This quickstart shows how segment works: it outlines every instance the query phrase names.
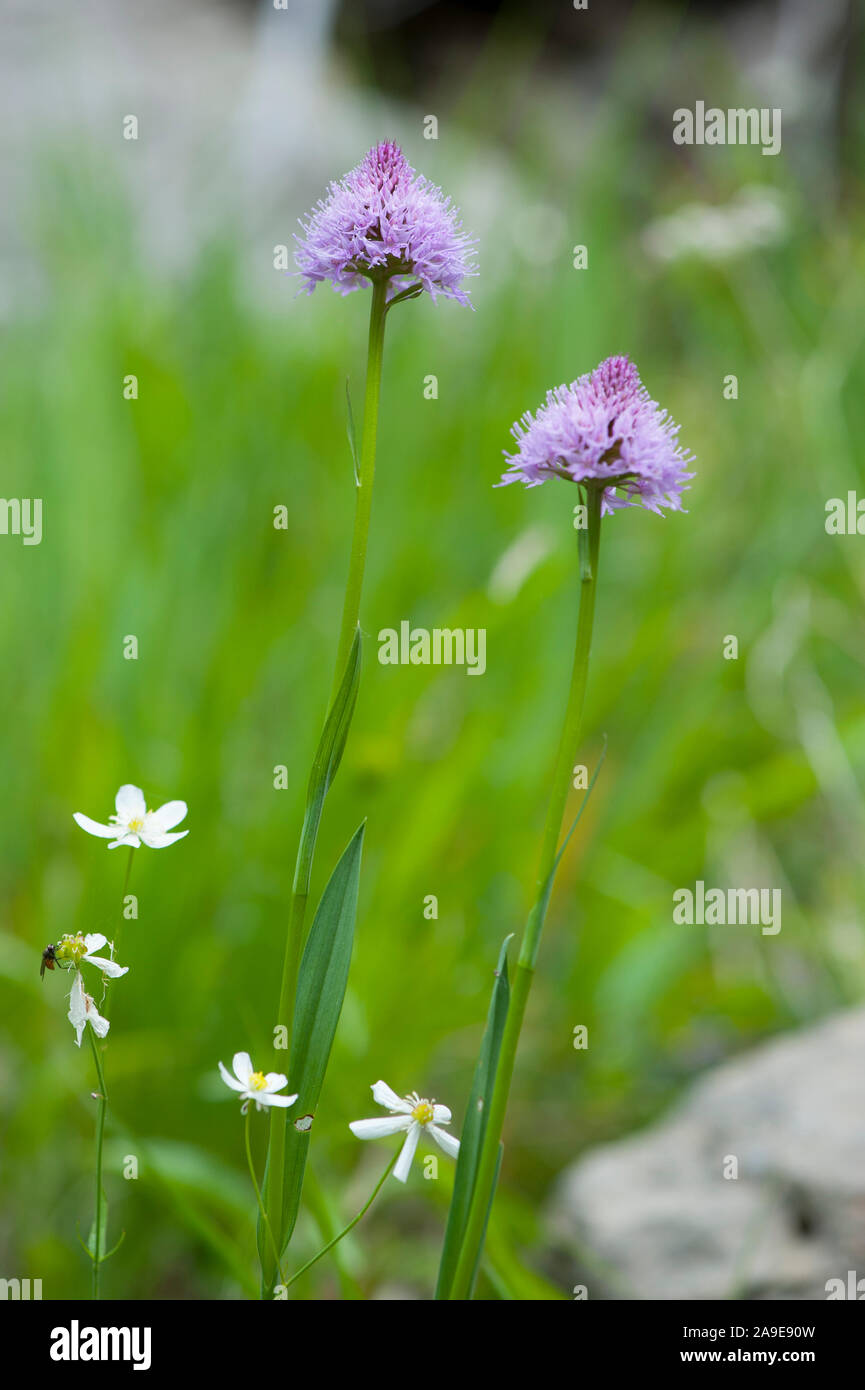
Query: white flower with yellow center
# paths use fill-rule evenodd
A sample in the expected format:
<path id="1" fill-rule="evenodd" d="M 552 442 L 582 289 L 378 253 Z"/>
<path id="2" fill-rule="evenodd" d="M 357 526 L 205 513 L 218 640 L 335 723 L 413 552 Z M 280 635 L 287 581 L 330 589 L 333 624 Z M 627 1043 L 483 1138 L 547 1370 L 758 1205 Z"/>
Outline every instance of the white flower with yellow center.
<path id="1" fill-rule="evenodd" d="M 297 1100 L 297 1094 L 287 1096 L 276 1094 L 288 1084 L 286 1076 L 278 1073 L 263 1073 L 254 1071 L 249 1053 L 241 1052 L 234 1055 L 232 1064 L 235 1075 L 233 1077 L 220 1061 L 218 1065 L 223 1080 L 231 1089 L 240 1094 L 243 1100 L 240 1113 L 246 1114 L 250 1101 L 254 1101 L 258 1111 L 270 1106 L 289 1107 Z"/>
<path id="2" fill-rule="evenodd" d="M 84 935 L 79 933 L 74 935 L 65 935 L 55 948 L 56 961 L 63 967 L 66 962 L 78 969 L 83 960 L 94 965 L 111 978 L 117 978 L 127 973 L 129 967 L 123 967 L 113 960 L 93 953 L 107 945 L 113 954 L 113 943 L 108 943 L 105 936 L 97 933 Z"/>
<path id="3" fill-rule="evenodd" d="M 71 992 L 68 1018 L 76 1032 L 76 1043 L 80 1048 L 83 1032 L 88 1022 L 98 1038 L 103 1038 L 107 1035 L 110 1025 L 108 1020 L 100 1015 L 93 999 L 84 989 L 83 980 L 80 972 L 76 970 Z"/>
<path id="4" fill-rule="evenodd" d="M 118 791 L 115 803 L 117 813 L 110 817 L 108 824 L 98 823 L 82 813 L 76 812 L 73 817 L 76 823 L 89 834 L 111 840 L 109 850 L 125 844 L 135 849 L 143 844 L 151 848 L 162 848 L 187 835 L 189 830 L 169 833 L 187 815 L 187 804 L 179 800 L 170 801 L 155 811 L 148 811 L 142 789 L 126 783 Z"/>
<path id="5" fill-rule="evenodd" d="M 371 1087 L 374 1101 L 391 1112 L 389 1116 L 351 1122 L 349 1127 L 357 1138 L 366 1140 L 384 1137 L 398 1133 L 405 1133 L 406 1137 L 392 1175 L 404 1184 L 407 1178 L 421 1135 L 428 1134 L 446 1154 L 455 1158 L 459 1152 L 459 1140 L 438 1126 L 451 1123 L 452 1115 L 448 1107 L 420 1097 L 414 1092 L 402 1099 L 381 1079 Z"/>

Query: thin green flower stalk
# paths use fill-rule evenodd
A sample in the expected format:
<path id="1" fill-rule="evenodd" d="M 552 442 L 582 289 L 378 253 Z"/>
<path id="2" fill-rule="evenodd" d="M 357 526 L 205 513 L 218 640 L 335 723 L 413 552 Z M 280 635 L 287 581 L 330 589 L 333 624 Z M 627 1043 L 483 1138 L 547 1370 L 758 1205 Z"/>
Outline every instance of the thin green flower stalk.
<path id="1" fill-rule="evenodd" d="M 388 282 L 382 279 L 373 284 L 369 326 L 367 370 L 362 441 L 356 484 L 355 512 L 348 574 L 339 633 L 336 664 L 329 704 L 333 704 L 346 668 L 353 638 L 358 627 L 369 535 L 376 458 Z M 299 965 L 303 942 L 312 864 L 312 855 L 307 835 L 302 834 L 296 860 L 277 1020 L 291 1033 Z"/>
<path id="2" fill-rule="evenodd" d="M 88 1250 L 91 1260 L 91 1296 L 94 1301 L 98 1301 L 100 1297 L 100 1272 L 102 1260 L 101 1255 L 103 1239 L 102 1221 L 103 1213 L 103 1152 L 105 1121 L 108 1102 L 108 1098 L 103 1069 L 94 1031 L 89 1029 L 89 1036 L 97 1078 L 98 1094 L 98 1102 L 95 1149 L 95 1174 L 93 1238 L 93 1250 Z"/>
<path id="3" fill-rule="evenodd" d="M 330 703 L 333 707 L 348 661 L 353 639 L 357 633 L 369 537 L 376 458 L 388 282 L 381 279 L 373 283 L 369 328 L 367 370 L 362 440 L 356 479 L 355 513 L 348 573 L 338 640 L 336 665 Z M 322 807 L 320 802 L 305 817 L 297 853 L 291 895 L 277 1019 L 289 1040 L 292 1034 L 300 963 L 303 949 L 314 849 Z M 276 1109 L 271 1117 L 265 1184 L 265 1206 L 271 1228 L 280 1231 L 283 1227 L 283 1174 L 287 1118 Z M 276 1271 L 263 1265 L 262 1273 L 265 1284 L 272 1286 Z"/>
<path id="4" fill-rule="evenodd" d="M 280 1258 L 275 1235 L 269 1221 L 256 1175 L 254 1162 L 251 1149 L 250 1132 L 251 1111 L 247 1105 L 244 1130 L 245 1146 L 248 1168 L 260 1215 L 264 1224 L 273 1255 L 278 1275 L 281 1283 L 284 1279 L 280 1264 Z"/>
<path id="5" fill-rule="evenodd" d="M 306 921 L 314 852 L 324 799 L 342 755 L 356 698 L 360 659 L 359 620 L 369 540 L 377 446 L 386 316 L 395 305 L 429 292 L 469 303 L 460 282 L 472 273 L 472 252 L 448 199 L 424 179 L 417 177 L 396 145 L 387 141 L 370 150 L 363 162 L 340 182 L 331 184 L 327 198 L 318 204 L 297 238 L 296 262 L 308 293 L 327 280 L 342 295 L 371 286 L 371 297 L 362 435 L 359 456 L 356 450 L 349 401 L 349 428 L 355 471 L 355 516 L 328 715 L 311 773 L 306 810 L 295 865 L 276 1023 L 292 1045 L 302 959 L 308 936 Z M 285 1192 L 287 1116 L 275 1110 L 272 1116 L 264 1185 L 264 1209 L 281 1251 L 290 1239 L 298 1195 Z M 269 1242 L 260 1240 L 263 1296 L 271 1296 L 277 1271 L 267 1254 Z"/>
<path id="6" fill-rule="evenodd" d="M 110 1025 L 106 1014 L 100 1013 L 100 1007 L 104 1010 L 109 979 L 125 975 L 128 968 L 120 966 L 115 959 L 115 948 L 102 934 L 65 934 L 57 944 L 51 944 L 43 950 L 41 972 L 43 979 L 46 970 L 58 970 L 72 975 L 68 1017 L 76 1033 L 76 1043 L 80 1047 L 84 1031 L 88 1034 L 94 1061 L 97 1089 L 91 1093 L 98 1104 L 94 1158 L 95 1209 L 89 1242 L 82 1245 L 92 1262 L 91 1295 L 97 1301 L 100 1296 L 100 1267 L 112 1252 L 104 1251 L 107 1213 L 103 1187 L 103 1147 L 108 1098 L 102 1058 L 97 1040 L 106 1038 Z M 100 970 L 103 993 L 99 1003 L 85 988 L 84 963 Z M 107 945 L 110 953 L 107 958 L 96 953 Z"/>
<path id="7" fill-rule="evenodd" d="M 532 488 L 555 476 L 577 484 L 581 500 L 585 494 L 586 526 L 580 529 L 580 607 L 568 700 L 552 779 L 532 908 L 525 928 L 510 993 L 467 1215 L 455 1268 L 446 1296 L 454 1300 L 471 1298 L 501 1161 L 501 1139 L 522 1026 L 537 962 L 546 913 L 561 852 L 559 847 L 573 770 L 579 747 L 594 619 L 602 515 L 635 505 L 654 511 L 681 510 L 681 494 L 693 474 L 686 470 L 693 458 L 677 442 L 678 426 L 650 399 L 633 364 L 625 357 L 612 357 L 575 382 L 552 390 L 534 417 L 527 413 L 512 429 L 517 448 L 509 459 L 504 484 L 519 479 Z"/>
<path id="8" fill-rule="evenodd" d="M 451 1110 L 445 1105 L 423 1097 L 414 1092 L 400 1097 L 382 1079 L 371 1085 L 374 1102 L 387 1111 L 387 1115 L 350 1122 L 349 1127 L 357 1139 L 374 1140 L 400 1136 L 402 1141 L 398 1150 L 393 1154 L 369 1199 L 354 1218 L 328 1241 L 322 1249 L 291 1276 L 280 1292 L 281 1297 L 289 1287 L 338 1244 L 362 1219 L 391 1174 L 402 1184 L 407 1183 L 415 1155 L 422 1140 L 431 1140 L 451 1158 L 458 1158 L 461 1142 L 448 1131 L 452 1120 Z"/>
<path id="9" fill-rule="evenodd" d="M 106 1233 L 102 1229 L 104 1192 L 103 1183 L 103 1156 L 105 1123 L 108 1105 L 108 1096 L 104 1073 L 104 1066 L 94 1031 L 91 1027 L 88 1031 L 97 1074 L 98 1103 L 96 1141 L 93 1243 L 95 1252 L 92 1256 L 92 1299 L 98 1301 L 100 1297 L 100 1270 L 105 1258 L 100 1254 Z M 123 915 L 123 907 L 129 886 L 135 851 L 135 847 L 130 844 L 121 896 L 121 922 Z M 103 992 L 101 1006 L 104 1019 L 109 1020 L 108 999 L 111 977 L 106 975 L 103 979 Z M 118 951 L 119 928 L 112 944 L 112 960 Z M 104 1053 L 108 1043 L 103 1042 L 102 1047 Z"/>
<path id="10" fill-rule="evenodd" d="M 393 1170 L 399 1158 L 398 1151 L 392 1157 L 377 1183 L 366 1203 L 351 1221 L 343 1228 L 323 1247 L 291 1276 L 282 1286 L 283 1291 L 288 1289 L 317 1263 L 325 1255 L 336 1247 L 359 1223 L 370 1208 Z"/>
<path id="11" fill-rule="evenodd" d="M 499 1162 L 499 1148 L 522 1025 L 534 975 L 545 917 L 551 890 L 559 842 L 579 743 L 593 627 L 600 541 L 602 488 L 590 486 L 587 491 L 588 527 L 588 563 L 582 563 L 578 627 L 567 707 L 552 780 L 552 788 L 544 827 L 534 903 L 523 936 L 512 985 L 496 1075 L 464 1238 L 449 1297 L 456 1300 L 469 1298 L 486 1224 Z"/>
<path id="12" fill-rule="evenodd" d="M 50 945 L 43 953 L 41 974 L 56 968 L 73 974 L 68 1017 L 76 1032 L 76 1040 L 79 1048 L 84 1031 L 88 1033 L 97 1079 L 97 1090 L 93 1092 L 97 1105 L 94 1163 L 94 1218 L 88 1243 L 82 1245 L 91 1260 L 91 1296 L 98 1301 L 101 1294 L 101 1266 L 122 1244 L 123 1234 L 111 1251 L 105 1251 L 108 1206 L 104 1192 L 104 1139 L 108 1102 L 103 1053 L 110 1026 L 108 1006 L 111 981 L 126 974 L 129 968 L 118 965 L 116 957 L 119 932 L 115 932 L 114 941 L 109 943 L 102 934 L 70 934 L 63 937 L 58 945 Z M 75 822 L 90 835 L 110 841 L 109 849 L 125 846 L 129 849 L 121 896 L 121 922 L 136 848 L 146 844 L 152 848 L 163 848 L 186 836 L 187 831 L 174 832 L 174 827 L 186 817 L 186 802 L 176 801 L 167 803 L 156 811 L 148 811 L 141 789 L 126 783 L 117 793 L 114 813 L 107 823 L 100 823 L 79 812 L 73 813 Z M 102 994 L 98 1002 L 85 990 L 82 966 L 85 962 L 101 970 Z M 111 952 L 107 958 L 96 954 L 106 944 Z"/>

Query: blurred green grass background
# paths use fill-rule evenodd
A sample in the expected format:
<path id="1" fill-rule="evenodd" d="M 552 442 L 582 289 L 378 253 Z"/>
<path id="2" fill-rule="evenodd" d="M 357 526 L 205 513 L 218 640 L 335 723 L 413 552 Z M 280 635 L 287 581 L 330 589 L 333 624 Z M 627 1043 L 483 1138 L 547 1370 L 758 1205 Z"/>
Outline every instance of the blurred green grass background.
<path id="1" fill-rule="evenodd" d="M 540 1216 L 554 1176 L 589 1144 L 627 1132 L 661 1111 L 700 1069 L 772 1032 L 798 1026 L 863 997 L 863 540 L 824 533 L 824 502 L 861 486 L 865 424 L 865 308 L 861 188 L 851 183 L 842 210 L 812 198 L 793 161 L 725 148 L 690 164 L 640 122 L 612 84 L 580 172 L 561 173 L 540 113 L 510 148 L 523 188 L 562 211 L 570 240 L 589 246 L 589 271 L 522 258 L 485 282 L 483 242 L 473 315 L 451 304 L 410 303 L 389 319 L 372 544 L 364 604 L 364 676 L 348 752 L 327 804 L 316 864 L 317 891 L 362 816 L 369 818 L 353 970 L 310 1157 L 336 1219 L 353 1215 L 387 1160 L 387 1145 L 358 1146 L 347 1122 L 370 1113 L 373 1080 L 440 1098 L 462 1117 L 500 940 L 521 927 L 529 899 L 577 620 L 577 553 L 567 486 L 494 490 L 511 420 L 610 353 L 628 352 L 699 458 L 684 517 L 627 512 L 606 522 L 583 759 L 592 766 L 607 735 L 608 759 L 555 891 L 513 1090 L 495 1239 L 499 1274 L 516 1292 L 567 1296 L 569 1264 Z M 111 174 L 72 154 L 46 163 L 32 222 L 48 293 L 8 327 L 0 349 L 0 435 L 4 495 L 44 498 L 42 546 L 0 538 L 0 715 L 5 741 L 0 866 L 2 1273 L 43 1278 L 44 1297 L 85 1296 L 89 1269 L 75 1239 L 90 1227 L 94 1112 L 90 1053 L 74 1049 L 61 976 L 38 977 L 40 949 L 67 930 L 116 932 L 125 857 L 75 829 L 74 809 L 105 820 L 120 782 L 138 783 L 151 804 L 187 799 L 189 837 L 166 852 L 138 851 L 131 879 L 141 916 L 124 927 L 108 1057 L 111 1231 L 126 1240 L 104 1272 L 109 1297 L 239 1298 L 254 1289 L 253 1198 L 245 1175 L 240 1118 L 215 1069 L 238 1048 L 268 1056 L 292 872 L 308 773 L 330 680 L 354 499 L 343 402 L 347 374 L 360 415 L 368 297 L 302 296 L 275 274 L 272 304 L 258 306 L 242 286 L 246 247 L 221 227 L 180 282 L 147 266 Z M 647 221 L 694 197 L 723 203 L 756 174 L 786 196 L 790 228 L 783 244 L 718 263 L 697 256 L 653 267 L 639 241 Z M 429 1296 L 440 1246 L 448 1182 L 424 1183 L 417 1168 L 407 1191 L 392 1184 L 348 1245 L 347 1264 L 365 1292 L 396 1285 Z M 783 932 L 672 926 L 672 891 L 700 879 L 720 885 L 783 887 Z M 376 632 L 408 618 L 414 625 L 487 628 L 487 673 L 378 665 Z M 415 164 L 448 187 L 453 152 L 423 144 L 415 122 L 395 131 Z M 479 90 L 463 113 L 462 146 L 475 151 L 492 105 Z M 340 1285 L 327 1260 L 299 1287 L 303 1297 L 333 1297 Z M 290 1269 L 318 1247 L 308 1218 L 291 1249 Z M 646 58 L 624 48 L 616 82 L 626 86 Z M 139 376 L 140 400 L 122 400 L 125 374 Z M 122 1179 L 124 1155 L 140 1156 L 139 1180 Z M 274 765 L 289 766 L 289 790 L 273 790 Z M 124 635 L 139 637 L 139 660 L 123 660 Z M 575 1025 L 589 1026 L 589 1050 L 573 1050 Z M 273 530 L 273 507 L 285 503 L 290 527 Z M 726 635 L 738 636 L 739 660 L 722 659 Z M 722 395 L 727 373 L 739 377 L 738 400 Z M 438 376 L 438 400 L 423 398 L 427 374 Z M 438 896 L 438 920 L 423 916 L 427 894 Z"/>

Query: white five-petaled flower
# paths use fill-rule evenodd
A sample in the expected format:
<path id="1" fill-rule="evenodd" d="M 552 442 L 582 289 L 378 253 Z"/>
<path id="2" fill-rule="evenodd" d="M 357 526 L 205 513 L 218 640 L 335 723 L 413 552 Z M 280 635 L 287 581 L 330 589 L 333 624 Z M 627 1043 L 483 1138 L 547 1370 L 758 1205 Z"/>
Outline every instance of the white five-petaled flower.
<path id="1" fill-rule="evenodd" d="M 415 1092 L 402 1099 L 380 1079 L 371 1087 L 374 1100 L 392 1113 L 388 1116 L 351 1122 L 349 1128 L 359 1139 L 374 1139 L 404 1132 L 406 1137 L 392 1175 L 404 1184 L 406 1180 L 422 1133 L 428 1133 L 449 1157 L 457 1157 L 459 1150 L 459 1140 L 438 1126 L 451 1123 L 452 1116 L 449 1107 L 419 1097 Z"/>
<path id="2" fill-rule="evenodd" d="M 232 1064 L 235 1075 L 233 1077 L 220 1061 L 218 1065 L 223 1082 L 243 1098 L 241 1113 L 246 1114 L 250 1101 L 254 1101 L 257 1110 L 272 1106 L 287 1108 L 297 1100 L 297 1094 L 287 1096 L 276 1094 L 288 1084 L 286 1075 L 276 1073 L 263 1073 L 254 1071 L 250 1055 L 244 1052 L 239 1052 L 232 1058 Z"/>
<path id="3" fill-rule="evenodd" d="M 130 784 L 125 784 L 119 788 L 115 802 L 116 814 L 110 817 L 108 825 L 100 823 L 79 812 L 74 813 L 73 819 L 87 833 L 111 840 L 109 850 L 125 844 L 135 849 L 143 844 L 151 848 L 162 848 L 187 835 L 188 830 L 168 834 L 187 815 L 187 804 L 179 800 L 170 801 L 155 811 L 148 811 L 142 790 Z"/>
<path id="4" fill-rule="evenodd" d="M 105 935 L 97 934 L 81 934 L 64 936 L 56 947 L 56 960 L 62 964 L 68 961 L 78 968 L 81 962 L 85 961 L 98 967 L 103 974 L 116 979 L 128 972 L 129 967 L 122 967 L 112 959 L 94 954 L 107 944 L 113 953 L 113 943 L 108 943 Z"/>
<path id="5" fill-rule="evenodd" d="M 110 1025 L 108 1020 L 100 1015 L 93 999 L 84 989 L 81 973 L 76 970 L 70 995 L 70 1004 L 68 1018 L 76 1032 L 76 1043 L 80 1047 L 85 1026 L 89 1022 L 98 1038 L 103 1038 L 107 1035 Z"/>

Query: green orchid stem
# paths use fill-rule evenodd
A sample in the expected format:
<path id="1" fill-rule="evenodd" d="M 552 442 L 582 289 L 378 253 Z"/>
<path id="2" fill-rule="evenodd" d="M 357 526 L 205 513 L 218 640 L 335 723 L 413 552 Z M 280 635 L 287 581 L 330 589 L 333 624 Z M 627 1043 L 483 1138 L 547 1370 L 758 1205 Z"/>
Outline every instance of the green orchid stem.
<path id="1" fill-rule="evenodd" d="M 373 281 L 369 328 L 367 371 L 360 462 L 356 486 L 356 506 L 349 567 L 333 683 L 329 703 L 332 704 L 341 683 L 359 619 L 361 597 L 365 571 L 375 469 L 385 324 L 387 309 L 387 280 Z"/>
<path id="2" fill-rule="evenodd" d="M 375 467 L 387 297 L 387 280 L 373 282 L 369 325 L 367 369 L 360 460 L 356 481 L 356 502 L 349 568 L 345 592 L 333 685 L 328 708 L 332 705 L 345 671 L 358 623 L 368 544 Z M 305 832 L 299 844 L 291 901 L 277 1020 L 291 1040 L 298 975 L 302 953 L 312 855 L 306 853 Z M 267 1206 L 273 1229 L 283 1233 L 283 1173 L 287 1117 L 283 1108 L 272 1110 L 266 1177 Z M 267 1271 L 262 1270 L 265 1283 L 270 1282 Z"/>
<path id="3" fill-rule="evenodd" d="M 269 1237 L 274 1256 L 277 1274 L 281 1283 L 283 1278 L 279 1261 L 279 1255 L 273 1231 L 265 1208 L 257 1179 L 251 1150 L 250 1127 L 252 1101 L 248 1101 L 245 1119 L 245 1147 L 249 1171 L 261 1216 Z"/>
<path id="4" fill-rule="evenodd" d="M 449 1298 L 457 1300 L 469 1298 L 482 1243 L 522 1024 L 534 974 L 558 847 L 579 744 L 593 626 L 600 537 L 602 490 L 598 485 L 586 488 L 588 517 L 587 546 L 581 546 L 579 619 L 568 703 L 556 762 L 543 837 L 534 904 L 528 918 L 511 987 L 510 1000 L 469 1215 Z"/>
<path id="5" fill-rule="evenodd" d="M 369 1209 L 395 1166 L 400 1150 L 397 1149 L 366 1203 L 357 1215 L 329 1242 L 315 1255 L 290 1277 L 283 1287 L 287 1289 L 331 1250 L 357 1225 Z"/>
<path id="6" fill-rule="evenodd" d="M 344 600 L 334 679 L 329 702 L 329 709 L 342 681 L 358 622 L 368 543 L 375 465 L 385 322 L 387 281 L 373 283 L 370 315 L 366 388 L 359 473 L 356 488 L 356 507 L 349 568 Z M 292 892 L 289 926 L 278 1015 L 279 1022 L 285 1025 L 290 1038 L 299 966 L 302 952 L 305 916 L 309 891 L 308 873 L 302 873 L 302 866 L 311 861 L 302 837 L 298 853 Z"/>
<path id="7" fill-rule="evenodd" d="M 102 1226 L 103 1148 L 105 1119 L 108 1100 L 102 1065 L 93 1028 L 88 1025 L 87 1030 L 90 1040 L 98 1080 L 99 1092 L 96 1134 L 95 1193 L 94 1244 L 91 1285 L 92 1299 L 98 1301 L 100 1297 L 100 1272 L 103 1237 Z"/>

